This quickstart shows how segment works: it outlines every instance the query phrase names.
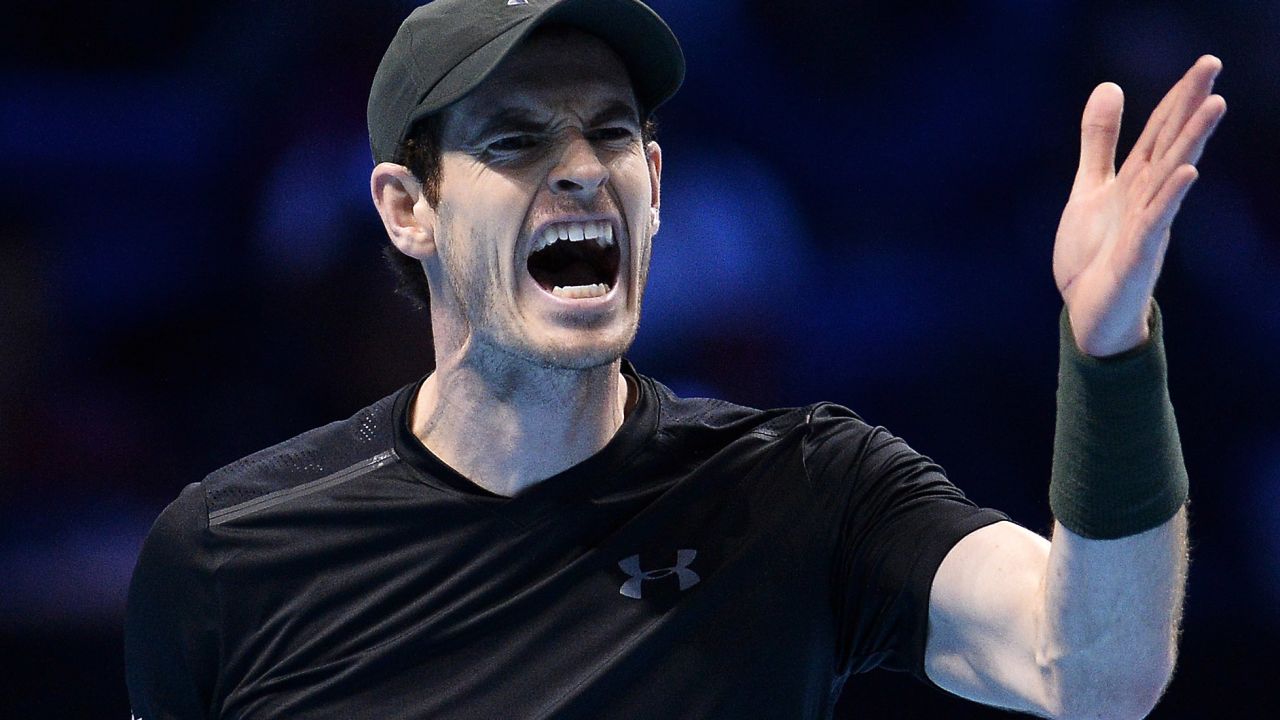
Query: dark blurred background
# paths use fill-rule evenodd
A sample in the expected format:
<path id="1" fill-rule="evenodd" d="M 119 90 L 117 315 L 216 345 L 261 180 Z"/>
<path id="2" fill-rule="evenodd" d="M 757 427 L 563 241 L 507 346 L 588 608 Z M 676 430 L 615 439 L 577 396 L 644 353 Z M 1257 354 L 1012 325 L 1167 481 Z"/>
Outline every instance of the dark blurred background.
<path id="1" fill-rule="evenodd" d="M 1175 1 L 984 0 L 946 4 L 800 0 L 653 0 L 683 41 L 690 71 L 683 91 L 660 113 L 665 162 L 663 215 L 640 337 L 630 356 L 639 368 L 686 394 L 710 394 L 757 407 L 837 400 L 939 461 L 972 498 L 1044 533 L 1054 405 L 1058 300 L 1050 267 L 1052 239 L 1076 163 L 1079 111 L 1094 84 L 1113 79 L 1128 92 L 1122 154 L 1161 95 L 1202 52 L 1216 53 L 1226 64 L 1218 86 L 1230 106 L 1177 223 L 1158 294 L 1165 312 L 1171 386 L 1193 483 L 1193 562 L 1180 669 L 1155 718 L 1248 717 L 1274 692 L 1280 538 L 1280 260 L 1280 3 L 1259 0 Z M 428 322 L 397 297 L 379 254 L 385 238 L 369 200 L 364 106 L 374 67 L 411 2 L 48 2 L 11 10 L 0 32 L 0 639 L 0 717 L 126 718 L 120 628 L 128 576 L 149 523 L 183 485 L 238 457 L 359 409 L 430 370 Z M 1005 717 L 888 672 L 851 679 L 841 705 L 842 718 Z"/>

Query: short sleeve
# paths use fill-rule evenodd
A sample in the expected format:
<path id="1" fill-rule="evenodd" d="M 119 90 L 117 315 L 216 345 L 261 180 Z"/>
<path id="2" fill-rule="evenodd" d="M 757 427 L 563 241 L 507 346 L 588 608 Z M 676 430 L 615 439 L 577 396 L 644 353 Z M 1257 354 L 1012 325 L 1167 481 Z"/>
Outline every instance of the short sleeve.
<path id="1" fill-rule="evenodd" d="M 177 499 L 162 512 L 146 537 L 130 583 L 125 620 L 126 678 L 133 716 L 147 720 L 192 720 L 206 718 L 217 671 L 217 646 L 211 580 L 212 561 L 205 543 L 208 525 L 204 494 L 198 483 L 186 487 Z"/>
<path id="2" fill-rule="evenodd" d="M 947 479 L 941 468 L 881 427 L 870 427 L 846 408 L 823 404 L 810 413 L 804 450 L 806 470 L 831 503 L 832 604 L 837 626 L 837 653 L 840 675 L 877 668 L 907 671 L 928 682 L 924 667 L 930 591 L 934 575 L 948 551 L 964 536 L 985 525 L 1008 519 L 1002 512 L 978 507 Z"/>

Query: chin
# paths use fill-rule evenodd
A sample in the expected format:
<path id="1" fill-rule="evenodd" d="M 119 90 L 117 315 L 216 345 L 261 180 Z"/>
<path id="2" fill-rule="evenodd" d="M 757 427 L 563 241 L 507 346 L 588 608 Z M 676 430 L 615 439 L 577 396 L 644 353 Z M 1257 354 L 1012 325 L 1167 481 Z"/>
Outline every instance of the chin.
<path id="1" fill-rule="evenodd" d="M 523 358 L 542 367 L 572 370 L 585 370 L 611 364 L 621 358 L 629 348 L 636 334 L 633 327 L 603 336 L 597 335 L 586 337 L 580 332 L 556 333 L 550 336 L 544 336 L 514 351 Z"/>

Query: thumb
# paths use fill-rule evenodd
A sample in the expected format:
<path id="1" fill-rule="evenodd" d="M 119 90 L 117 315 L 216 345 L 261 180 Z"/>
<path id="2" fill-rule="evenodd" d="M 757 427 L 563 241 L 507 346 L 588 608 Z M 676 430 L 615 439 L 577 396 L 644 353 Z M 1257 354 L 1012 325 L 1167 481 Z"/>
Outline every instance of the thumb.
<path id="1" fill-rule="evenodd" d="M 1080 163 L 1075 181 L 1076 185 L 1093 186 L 1111 179 L 1115 172 L 1115 156 L 1120 127 L 1124 98 L 1121 88 L 1114 83 L 1106 82 L 1096 87 L 1087 101 L 1082 118 Z"/>

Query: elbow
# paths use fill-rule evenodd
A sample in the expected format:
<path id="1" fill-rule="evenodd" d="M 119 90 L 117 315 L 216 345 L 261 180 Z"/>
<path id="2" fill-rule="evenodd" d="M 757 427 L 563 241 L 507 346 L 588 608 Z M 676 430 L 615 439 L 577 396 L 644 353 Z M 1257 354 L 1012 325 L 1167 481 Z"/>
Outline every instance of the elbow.
<path id="1" fill-rule="evenodd" d="M 1055 720 L 1141 720 L 1151 713 L 1161 696 L 1161 692 L 1150 692 L 1142 688 L 1136 688 L 1130 691 L 1113 695 L 1107 703 L 1067 701 L 1061 710 L 1050 716 Z"/>
<path id="2" fill-rule="evenodd" d="M 1178 657 L 1178 646 L 1172 642 L 1156 647 L 1141 648 L 1138 642 L 1095 643 L 1089 650 L 1067 650 L 1061 647 L 1047 647 L 1037 652 L 1036 661 L 1041 687 L 1042 714 L 1054 720 L 1138 720 L 1149 715 L 1169 686 Z"/>
<path id="3" fill-rule="evenodd" d="M 1142 662 L 1140 658 L 1130 657 L 1128 666 L 1099 662 L 1081 662 L 1074 672 L 1049 672 L 1049 676 L 1057 676 L 1060 680 L 1049 696 L 1053 698 L 1051 717 L 1055 720 L 1139 720 L 1148 716 L 1156 706 L 1168 686 L 1173 670 L 1173 662 Z"/>

